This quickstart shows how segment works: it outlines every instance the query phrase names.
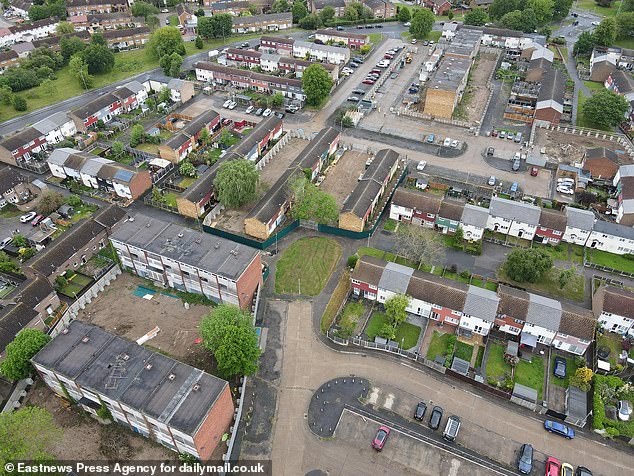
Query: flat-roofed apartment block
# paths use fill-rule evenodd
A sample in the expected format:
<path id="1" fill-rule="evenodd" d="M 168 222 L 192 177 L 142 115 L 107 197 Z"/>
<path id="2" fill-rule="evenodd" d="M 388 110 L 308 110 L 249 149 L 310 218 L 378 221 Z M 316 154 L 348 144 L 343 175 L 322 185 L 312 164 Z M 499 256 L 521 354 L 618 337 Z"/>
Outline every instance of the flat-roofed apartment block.
<path id="1" fill-rule="evenodd" d="M 234 17 L 232 19 L 232 29 L 233 33 L 242 33 L 264 31 L 276 31 L 292 28 L 292 13 L 288 12 L 289 13 L 278 13 L 258 15 Z"/>
<path id="2" fill-rule="evenodd" d="M 339 228 L 360 232 L 363 231 L 370 218 L 377 209 L 377 205 L 385 193 L 391 193 L 385 189 L 398 170 L 399 160 L 399 154 L 391 149 L 383 149 L 377 153 L 352 192 L 347 198 L 344 204 L 339 217 Z"/>
<path id="3" fill-rule="evenodd" d="M 167 223 L 138 213 L 133 218 L 121 223 L 110 237 L 111 241 L 124 268 L 140 276 L 181 291 L 201 294 L 216 302 L 237 305 L 244 309 L 250 309 L 257 289 L 262 283 L 262 265 L 259 250 L 179 225 Z"/>
<path id="4" fill-rule="evenodd" d="M 66 8 L 69 16 L 103 13 L 122 12 L 128 10 L 128 4 L 126 0 L 66 0 Z"/>
<path id="5" fill-rule="evenodd" d="M 249 213 L 245 219 L 245 233 L 261 240 L 266 240 L 284 221 L 291 200 L 289 186 L 289 180 L 296 176 L 304 176 L 306 170 L 311 170 L 311 180 L 314 180 L 332 155 L 336 153 L 342 135 L 336 129 L 329 127 L 321 130 L 319 134 L 303 149 L 275 183 L 264 195 Z"/>
<path id="6" fill-rule="evenodd" d="M 204 129 L 211 133 L 218 127 L 220 120 L 220 115 L 215 111 L 209 110 L 204 112 L 189 122 L 181 129 L 177 129 L 175 134 L 166 141 L 158 145 L 159 154 L 162 158 L 177 163 L 186 158 L 189 153 L 197 148 L 200 135 Z"/>
<path id="7" fill-rule="evenodd" d="M 228 382 L 99 328 L 79 320 L 74 320 L 33 357 L 31 362 L 46 384 L 60 397 L 73 399 L 87 412 L 93 414 L 103 407 L 107 408 L 116 422 L 179 453 L 189 454 L 204 461 L 210 459 L 232 421 L 234 409 Z"/>
<path id="8" fill-rule="evenodd" d="M 150 30 L 147 26 L 134 27 L 136 28 L 106 30 L 103 34 L 109 48 L 128 49 L 141 47 L 149 40 Z"/>

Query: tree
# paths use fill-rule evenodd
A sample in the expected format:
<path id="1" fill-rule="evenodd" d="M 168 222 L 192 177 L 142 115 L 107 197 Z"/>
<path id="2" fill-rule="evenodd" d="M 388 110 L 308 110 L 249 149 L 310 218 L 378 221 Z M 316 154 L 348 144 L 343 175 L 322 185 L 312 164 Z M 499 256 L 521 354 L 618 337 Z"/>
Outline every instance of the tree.
<path id="1" fill-rule="evenodd" d="M 593 371 L 589 368 L 585 366 L 576 369 L 574 376 L 570 377 L 569 381 L 570 385 L 574 386 L 586 392 L 590 390 L 593 375 Z"/>
<path id="2" fill-rule="evenodd" d="M 192 178 L 197 176 L 197 171 L 194 165 L 188 160 L 184 160 L 180 162 L 179 167 L 179 171 L 180 175 L 188 177 L 192 177 Z"/>
<path id="3" fill-rule="evenodd" d="M 447 16 L 449 20 L 452 20 L 454 18 L 454 14 L 453 11 L 449 10 L 447 13 Z"/>
<path id="4" fill-rule="evenodd" d="M 617 30 L 617 39 L 624 39 L 634 37 L 634 12 L 626 12 L 616 16 Z"/>
<path id="5" fill-rule="evenodd" d="M 329 96 L 332 87 L 332 78 L 322 65 L 318 64 L 312 64 L 304 72 L 302 78 L 302 86 L 306 97 L 307 105 L 318 106 Z"/>
<path id="6" fill-rule="evenodd" d="M 88 66 L 82 57 L 80 52 L 72 56 L 69 62 L 69 71 L 71 75 L 78 80 L 83 87 L 87 90 L 92 87 L 93 78 L 88 72 Z"/>
<path id="7" fill-rule="evenodd" d="M 0 100 L 3 104 L 8 105 L 12 104 L 13 96 L 13 92 L 9 86 L 5 85 L 1 85 L 0 88 Z"/>
<path id="8" fill-rule="evenodd" d="M 503 15 L 499 20 L 499 24 L 504 27 L 510 29 L 517 30 L 521 31 L 523 27 L 522 22 L 521 15 L 522 17 L 522 12 L 518 10 L 514 10 Z"/>
<path id="9" fill-rule="evenodd" d="M 52 338 L 39 329 L 29 328 L 25 328 L 17 334 L 13 341 L 6 346 L 6 358 L 0 365 L 0 373 L 11 381 L 21 380 L 29 376 L 33 371 L 30 359 L 46 345 Z"/>
<path id="10" fill-rule="evenodd" d="M 333 196 L 321 190 L 303 175 L 290 180 L 290 193 L 293 204 L 291 211 L 291 215 L 296 219 L 312 220 L 322 224 L 326 224 L 334 222 L 338 219 L 338 207 Z M 311 172 L 313 170 L 307 169 Z"/>
<path id="11" fill-rule="evenodd" d="M 380 329 L 378 333 L 379 336 L 385 338 L 383 339 L 392 340 L 396 338 L 396 331 L 394 327 L 390 324 L 389 323 L 385 323 Z"/>
<path id="12" fill-rule="evenodd" d="M 583 31 L 580 35 L 578 39 L 573 48 L 573 56 L 585 56 L 590 54 L 596 45 L 596 38 L 591 32 L 587 31 Z"/>
<path id="13" fill-rule="evenodd" d="M 317 29 L 321 26 L 321 22 L 320 17 L 313 13 L 302 18 L 299 22 L 299 26 L 303 29 L 309 30 L 313 30 Z"/>
<path id="14" fill-rule="evenodd" d="M 172 77 L 178 77 L 183 60 L 182 56 L 177 53 L 173 53 L 169 55 L 165 55 L 160 58 L 159 63 L 165 74 Z"/>
<path id="15" fill-rule="evenodd" d="M 203 145 L 207 145 L 208 142 L 210 138 L 210 134 L 208 129 L 207 128 L 203 128 L 200 132 L 199 137 L 199 142 Z"/>
<path id="16" fill-rule="evenodd" d="M 570 279 L 574 276 L 576 271 L 575 268 L 568 268 L 570 269 L 563 270 L 559 273 L 558 280 L 559 287 L 560 289 L 564 289 L 568 283 Z"/>
<path id="17" fill-rule="evenodd" d="M 113 141 L 111 146 L 110 153 L 116 158 L 118 158 L 122 156 L 124 152 L 124 145 L 121 141 L 117 140 L 116 140 L 114 141 Z"/>
<path id="18" fill-rule="evenodd" d="M 629 12 L 634 12 L 634 0 L 623 0 L 621 7 L 621 9 L 622 13 Z"/>
<path id="19" fill-rule="evenodd" d="M 322 23 L 326 24 L 334 19 L 336 13 L 333 7 L 329 5 L 325 7 L 324 7 L 319 14 L 320 20 L 321 18 Z"/>
<path id="20" fill-rule="evenodd" d="M 26 99 L 20 96 L 14 95 L 12 101 L 13 106 L 16 111 L 26 111 L 28 106 L 27 103 Z"/>
<path id="21" fill-rule="evenodd" d="M 275 13 L 281 13 L 288 12 L 291 8 L 287 0 L 276 0 L 272 3 L 271 7 L 271 11 Z"/>
<path id="22" fill-rule="evenodd" d="M 40 84 L 40 88 L 41 87 L 43 92 L 48 96 L 51 96 L 57 93 L 57 88 L 55 84 L 51 79 L 47 78 Z"/>
<path id="23" fill-rule="evenodd" d="M 401 5 L 400 6 L 397 16 L 398 21 L 405 23 L 410 21 L 411 17 L 411 13 L 410 10 L 407 6 Z"/>
<path id="24" fill-rule="evenodd" d="M 431 31 L 434 23 L 435 19 L 434 15 L 431 10 L 425 8 L 419 10 L 415 12 L 411 20 L 411 24 L 409 31 L 413 36 L 414 38 L 421 39 L 425 38 Z"/>
<path id="25" fill-rule="evenodd" d="M 181 33 L 177 28 L 169 26 L 165 26 L 154 31 L 151 36 L 146 47 L 150 54 L 155 58 L 159 59 L 166 55 L 171 55 L 173 52 L 183 56 L 185 55 L 185 48 Z"/>
<path id="26" fill-rule="evenodd" d="M 0 271 L 18 274 L 22 274 L 21 271 L 20 266 L 11 259 L 4 251 L 0 251 Z"/>
<path id="27" fill-rule="evenodd" d="M 86 44 L 78 37 L 74 36 L 68 37 L 62 37 L 59 42 L 60 52 L 63 58 L 66 64 L 74 54 L 82 52 L 86 48 Z"/>
<path id="28" fill-rule="evenodd" d="M 213 16 L 215 24 L 214 25 L 214 31 L 215 37 L 220 38 L 220 37 L 224 38 L 231 35 L 233 22 L 231 14 L 217 14 Z"/>
<path id="29" fill-rule="evenodd" d="M 195 41 L 195 45 L 197 49 L 203 49 L 204 45 L 202 38 L 199 36 L 197 36 Z"/>
<path id="30" fill-rule="evenodd" d="M 271 106 L 277 108 L 281 107 L 284 103 L 284 95 L 280 93 L 275 93 L 270 99 Z"/>
<path id="31" fill-rule="evenodd" d="M 558 21 L 563 19 L 567 17 L 569 13 L 572 6 L 573 0 L 554 0 L 553 5 L 553 20 Z"/>
<path id="32" fill-rule="evenodd" d="M 171 94 L 170 90 L 166 87 L 164 87 L 159 91 L 158 98 L 158 102 L 163 102 L 167 103 L 167 102 L 171 101 Z"/>
<path id="33" fill-rule="evenodd" d="M 617 24 L 615 19 L 611 17 L 603 19 L 600 24 L 594 29 L 593 35 L 595 39 L 597 45 L 609 47 L 616 41 L 617 29 Z"/>
<path id="34" fill-rule="evenodd" d="M 608 127 L 615 127 L 623 121 L 629 107 L 628 102 L 624 97 L 607 90 L 602 90 L 586 100 L 582 108 L 585 118 L 589 121 L 599 126 Z"/>
<path id="35" fill-rule="evenodd" d="M 205 13 L 203 9 L 201 8 L 200 8 L 196 10 L 195 15 L 195 16 L 200 18 L 205 16 Z"/>
<path id="36" fill-rule="evenodd" d="M 428 264 L 435 265 L 440 263 L 444 257 L 445 253 L 445 247 L 441 236 L 432 230 L 424 228 L 420 226 L 401 224 L 396 233 L 396 243 L 395 248 L 398 255 L 417 263 L 419 268 L 423 264 Z"/>
<path id="37" fill-rule="evenodd" d="M 0 447 L 0 467 L 5 468 L 6 463 L 13 463 L 19 460 L 29 460 L 35 463 L 53 462 L 53 456 L 47 452 L 62 436 L 62 430 L 56 425 L 50 412 L 46 409 L 34 406 L 25 406 L 13 412 L 0 413 L 0 439 L 3 443 Z M 4 474 L 13 474 L 9 472 Z"/>
<path id="38" fill-rule="evenodd" d="M 114 54 L 108 47 L 100 45 L 89 45 L 82 53 L 83 58 L 88 68 L 88 72 L 90 75 L 107 73 L 113 69 L 115 62 Z"/>
<path id="39" fill-rule="evenodd" d="M 83 203 L 79 195 L 74 194 L 70 194 L 65 200 L 66 203 L 72 207 L 78 207 L 82 205 Z"/>
<path id="40" fill-rule="evenodd" d="M 203 317 L 200 326 L 200 331 L 204 346 L 212 352 L 218 364 L 219 373 L 226 378 L 238 375 L 253 375 L 257 370 L 257 363 L 260 353 L 257 343 L 257 336 L 252 324 L 252 318 L 250 314 L 233 305 L 220 305 L 207 316 Z"/>
<path id="41" fill-rule="evenodd" d="M 356 8 L 351 4 L 350 4 L 345 7 L 343 16 L 345 20 L 352 21 L 356 21 L 360 18 L 358 9 Z"/>
<path id="42" fill-rule="evenodd" d="M 494 0 L 494 2 L 489 6 L 488 13 L 491 19 L 495 20 L 499 20 L 506 14 L 513 11 L 520 10 L 520 0 Z"/>
<path id="43" fill-rule="evenodd" d="M 528 8 L 532 9 L 535 13 L 536 18 L 539 25 L 545 24 L 551 21 L 553 16 L 554 0 L 527 0 L 525 9 Z"/>
<path id="44" fill-rule="evenodd" d="M 156 6 L 146 2 L 139 1 L 135 1 L 130 8 L 133 16 L 142 17 L 146 18 L 151 15 L 155 15 L 159 13 L 159 9 Z"/>
<path id="45" fill-rule="evenodd" d="M 218 193 L 218 199 L 226 208 L 237 208 L 255 199 L 259 178 L 259 174 L 253 162 L 245 159 L 239 159 L 222 163 L 217 173 L 214 183 L 215 188 Z"/>
<path id="46" fill-rule="evenodd" d="M 43 215 L 48 215 L 56 211 L 64 202 L 64 196 L 60 192 L 52 191 L 47 191 L 42 194 L 38 203 L 37 208 L 38 212 Z"/>
<path id="47" fill-rule="evenodd" d="M 464 16 L 464 24 L 467 25 L 482 26 L 486 24 L 489 20 L 488 15 L 484 9 L 480 8 L 475 8 L 470 11 Z"/>
<path id="48" fill-rule="evenodd" d="M 13 235 L 12 242 L 13 245 L 19 248 L 29 246 L 29 243 L 27 239 L 22 235 L 18 233 L 18 234 Z"/>
<path id="49" fill-rule="evenodd" d="M 293 4 L 291 11 L 293 16 L 293 23 L 298 24 L 302 19 L 308 15 L 308 11 L 306 6 L 303 2 L 295 1 Z"/>
<path id="50" fill-rule="evenodd" d="M 512 279 L 519 282 L 538 282 L 544 274 L 553 267 L 553 261 L 551 256 L 541 249 L 535 248 L 524 249 L 516 248 L 508 254 L 506 261 L 503 266 L 504 271 Z"/>
<path id="51" fill-rule="evenodd" d="M 98 45 L 106 47 L 108 46 L 107 42 L 102 32 L 96 32 L 92 34 L 90 41 L 90 45 Z"/>
<path id="52" fill-rule="evenodd" d="M 390 320 L 391 325 L 396 329 L 403 322 L 407 319 L 407 314 L 406 309 L 410 303 L 410 298 L 404 294 L 397 294 L 387 299 L 384 303 L 386 314 Z"/>
<path id="53" fill-rule="evenodd" d="M 130 139 L 129 142 L 131 147 L 135 147 L 144 141 L 145 137 L 145 131 L 142 125 L 136 123 L 131 129 Z"/>
<path id="54" fill-rule="evenodd" d="M 61 35 L 74 33 L 74 26 L 69 22 L 64 22 L 61 22 L 57 25 L 56 30 L 57 35 Z"/>

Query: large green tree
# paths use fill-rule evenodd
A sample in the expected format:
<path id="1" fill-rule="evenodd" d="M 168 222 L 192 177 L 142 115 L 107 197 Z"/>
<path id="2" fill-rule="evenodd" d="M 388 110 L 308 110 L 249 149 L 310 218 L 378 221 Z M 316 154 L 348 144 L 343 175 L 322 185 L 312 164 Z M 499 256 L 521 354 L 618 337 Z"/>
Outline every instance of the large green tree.
<path id="1" fill-rule="evenodd" d="M 396 237 L 395 251 L 397 255 L 405 258 L 417 264 L 419 268 L 424 264 L 431 265 L 437 265 L 441 263 L 445 255 L 445 246 L 442 238 L 436 231 L 414 225 L 401 224 L 397 230 Z"/>
<path id="2" fill-rule="evenodd" d="M 593 35 L 596 41 L 597 45 L 602 46 L 608 47 L 613 45 L 616 40 L 617 32 L 617 24 L 615 18 L 610 17 L 603 19 L 599 25 L 594 29 Z"/>
<path id="3" fill-rule="evenodd" d="M 326 224 L 334 222 L 338 219 L 338 207 L 336 201 L 333 196 L 321 190 L 305 177 L 301 176 L 292 180 L 289 191 L 293 204 L 291 211 L 291 215 L 296 219 L 312 220 L 322 224 Z"/>
<path id="4" fill-rule="evenodd" d="M 115 58 L 113 52 L 107 47 L 99 45 L 89 45 L 82 53 L 83 58 L 87 65 L 89 74 L 102 74 L 110 71 L 113 69 L 115 62 Z"/>
<path id="5" fill-rule="evenodd" d="M 159 63 L 164 72 L 168 76 L 175 77 L 179 76 L 181 66 L 184 58 L 177 53 L 171 53 L 173 54 L 161 56 Z"/>
<path id="6" fill-rule="evenodd" d="M 597 45 L 595 36 L 591 32 L 587 31 L 583 31 L 575 43 L 573 49 L 573 56 L 579 56 L 577 55 L 583 56 L 590 55 L 595 46 Z"/>
<path id="7" fill-rule="evenodd" d="M 61 22 L 57 25 L 56 30 L 57 35 L 61 35 L 70 34 L 74 32 L 75 30 L 73 25 L 69 22 L 64 21 L 62 22 Z"/>
<path id="8" fill-rule="evenodd" d="M 607 128 L 616 126 L 625 120 L 625 115 L 629 107 L 628 101 L 624 97 L 607 90 L 602 90 L 586 100 L 583 105 L 583 113 L 585 118 L 589 121 L 599 126 Z"/>
<path id="9" fill-rule="evenodd" d="M 553 11 L 553 20 L 558 21 L 563 19 L 567 17 L 569 13 L 572 6 L 573 0 L 554 0 Z"/>
<path id="10" fill-rule="evenodd" d="M 259 173 L 252 161 L 244 159 L 239 159 L 221 163 L 214 182 L 214 186 L 217 191 L 219 201 L 227 208 L 237 208 L 255 199 L 257 195 L 256 193 L 259 180 Z"/>
<path id="11" fill-rule="evenodd" d="M 332 78 L 322 65 L 318 64 L 312 64 L 304 72 L 302 78 L 302 86 L 306 96 L 307 105 L 318 106 L 329 96 L 333 84 Z"/>
<path id="12" fill-rule="evenodd" d="M 553 265 L 553 261 L 551 256 L 539 248 L 532 248 L 526 249 L 516 248 L 507 255 L 507 258 L 503 266 L 506 273 L 511 279 L 520 282 L 536 282 L 540 280 L 547 271 L 551 269 Z"/>
<path id="13" fill-rule="evenodd" d="M 423 39 L 431 32 L 435 19 L 433 12 L 430 9 L 424 8 L 415 12 L 411 20 L 411 24 L 409 30 L 413 37 L 419 39 Z"/>
<path id="14" fill-rule="evenodd" d="M 308 15 L 308 11 L 306 6 L 304 2 L 299 1 L 295 1 L 291 9 L 293 17 L 293 23 L 298 24 L 302 19 Z"/>
<path id="15" fill-rule="evenodd" d="M 243 375 L 254 375 L 257 369 L 260 352 L 257 343 L 257 338 L 255 330 L 252 324 L 252 316 L 247 312 L 234 305 L 220 305 L 201 320 L 200 331 L 204 346 L 212 352 L 217 362 L 220 375 L 226 378 Z"/>
<path id="16" fill-rule="evenodd" d="M 86 90 L 92 88 L 93 78 L 88 72 L 88 66 L 80 53 L 76 53 L 70 58 L 69 65 L 69 69 L 70 75 L 77 79 L 81 85 Z"/>
<path id="17" fill-rule="evenodd" d="M 134 16 L 143 17 L 147 17 L 151 15 L 155 15 L 159 13 L 159 9 L 154 5 L 146 2 L 140 1 L 136 1 L 130 6 L 131 11 Z"/>
<path id="18" fill-rule="evenodd" d="M 144 141 L 145 137 L 145 130 L 141 124 L 136 124 L 132 126 L 131 131 L 129 143 L 131 147 L 135 147 Z"/>
<path id="19" fill-rule="evenodd" d="M 406 6 L 401 4 L 400 6 L 399 4 L 399 10 L 397 16 L 398 21 L 405 23 L 410 21 L 411 19 L 411 13 L 410 9 Z"/>
<path id="20" fill-rule="evenodd" d="M 621 12 L 623 13 L 628 12 L 634 12 L 634 0 L 623 0 L 621 8 Z"/>
<path id="21" fill-rule="evenodd" d="M 61 56 L 64 58 L 66 64 L 74 54 L 82 52 L 86 48 L 86 44 L 78 37 L 74 36 L 68 37 L 62 37 L 59 42 Z"/>
<path id="22" fill-rule="evenodd" d="M 185 55 L 185 48 L 181 33 L 177 28 L 169 26 L 165 26 L 154 31 L 150 37 L 146 47 L 149 54 L 158 59 L 166 55 L 171 55 L 173 52 L 183 56 Z"/>
<path id="23" fill-rule="evenodd" d="M 617 39 L 623 39 L 634 38 L 634 12 L 626 12 L 616 16 L 617 30 Z"/>
<path id="24" fill-rule="evenodd" d="M 491 19 L 495 20 L 499 20 L 506 14 L 513 11 L 519 10 L 523 7 L 521 0 L 494 0 L 494 2 L 489 6 L 488 13 Z"/>
<path id="25" fill-rule="evenodd" d="M 5 464 L 28 460 L 43 463 L 53 461 L 53 456 L 49 453 L 50 449 L 63 435 L 61 428 L 57 427 L 50 412 L 42 408 L 31 406 L 27 406 L 12 412 L 0 413 L 0 463 L 3 474 L 18 474 L 11 472 L 5 472 Z"/>
<path id="26" fill-rule="evenodd" d="M 299 22 L 299 26 L 303 29 L 309 30 L 313 30 L 317 29 L 322 26 L 321 18 L 316 14 L 312 13 L 303 17 Z"/>
<path id="27" fill-rule="evenodd" d="M 547 23 L 551 21 L 553 16 L 554 0 L 527 0 L 525 9 L 530 8 L 534 11 L 538 25 L 542 25 Z"/>
<path id="28" fill-rule="evenodd" d="M 324 7 L 319 13 L 320 20 L 325 24 L 333 20 L 335 16 L 336 12 L 332 6 L 328 5 L 328 6 Z"/>
<path id="29" fill-rule="evenodd" d="M 487 13 L 484 9 L 480 8 L 475 8 L 470 11 L 464 16 L 464 24 L 467 25 L 482 26 L 488 22 L 489 18 Z"/>
<path id="30" fill-rule="evenodd" d="M 387 299 L 384 303 L 386 314 L 390 320 L 390 322 L 394 328 L 396 328 L 407 319 L 407 312 L 406 310 L 410 302 L 410 298 L 404 294 L 397 294 Z"/>
<path id="31" fill-rule="evenodd" d="M 64 197 L 61 193 L 54 190 L 50 190 L 45 192 L 41 195 L 40 199 L 37 205 L 37 210 L 40 214 L 44 215 L 48 215 L 58 210 L 60 206 L 64 203 Z"/>
<path id="32" fill-rule="evenodd" d="M 52 339 L 39 329 L 27 328 L 19 332 L 12 342 L 7 345 L 6 350 L 6 358 L 0 365 L 0 373 L 10 381 L 14 381 L 23 379 L 27 377 L 34 371 L 29 360 L 46 345 Z"/>

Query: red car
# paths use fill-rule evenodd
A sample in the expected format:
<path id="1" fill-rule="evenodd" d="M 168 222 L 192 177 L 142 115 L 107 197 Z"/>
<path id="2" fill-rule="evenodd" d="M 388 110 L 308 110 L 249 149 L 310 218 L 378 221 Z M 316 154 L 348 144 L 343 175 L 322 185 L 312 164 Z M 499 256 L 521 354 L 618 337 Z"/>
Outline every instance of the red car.
<path id="1" fill-rule="evenodd" d="M 379 74 L 379 75 L 383 72 L 380 69 L 377 68 L 373 69 L 369 72 L 375 74 Z"/>
<path id="2" fill-rule="evenodd" d="M 530 171 L 530 175 L 534 177 L 538 175 L 539 169 L 536 167 L 531 167 Z"/>
<path id="3" fill-rule="evenodd" d="M 547 461 L 546 462 L 545 472 L 545 476 L 559 476 L 560 474 L 561 465 L 560 461 L 552 457 L 548 457 Z"/>
<path id="4" fill-rule="evenodd" d="M 390 429 L 385 426 L 381 426 L 378 430 L 372 442 L 372 446 L 375 450 L 380 451 L 382 450 L 388 437 L 390 433 Z"/>
<path id="5" fill-rule="evenodd" d="M 31 225 L 33 226 L 37 226 L 45 217 L 42 215 L 38 215 L 31 221 Z"/>
<path id="6" fill-rule="evenodd" d="M 371 85 L 375 84 L 375 81 L 374 81 L 370 79 L 366 79 L 362 81 L 363 84 L 367 84 Z"/>
<path id="7" fill-rule="evenodd" d="M 491 136 L 494 137 L 498 137 L 498 132 L 497 130 L 493 130 L 491 133 Z"/>

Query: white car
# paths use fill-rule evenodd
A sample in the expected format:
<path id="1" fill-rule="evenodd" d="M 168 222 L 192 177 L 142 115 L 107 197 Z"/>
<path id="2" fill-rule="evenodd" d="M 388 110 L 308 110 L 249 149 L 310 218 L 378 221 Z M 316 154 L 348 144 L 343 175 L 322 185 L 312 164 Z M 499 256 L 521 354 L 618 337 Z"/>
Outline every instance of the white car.
<path id="1" fill-rule="evenodd" d="M 418 171 L 421 171 L 425 169 L 427 162 L 423 160 L 421 160 L 417 165 L 417 167 L 416 167 Z"/>
<path id="2" fill-rule="evenodd" d="M 266 117 L 270 116 L 272 114 L 272 110 L 268 108 L 263 112 L 263 116 Z"/>
<path id="3" fill-rule="evenodd" d="M 411 44 L 415 44 L 417 43 L 417 39 L 412 39 L 411 42 Z"/>
<path id="4" fill-rule="evenodd" d="M 406 27 L 410 27 L 411 26 L 411 22 L 408 22 L 404 23 L 405 28 Z"/>
<path id="5" fill-rule="evenodd" d="M 11 243 L 13 239 L 12 237 L 7 237 L 0 242 L 0 249 L 4 249 L 7 245 Z"/>
<path id="6" fill-rule="evenodd" d="M 632 413 L 632 406 L 628 400 L 620 400 L 618 403 L 618 416 L 619 420 L 624 421 L 629 421 L 630 417 Z"/>
<path id="7" fill-rule="evenodd" d="M 557 192 L 564 194 L 573 195 L 574 193 L 573 189 L 561 187 L 557 187 Z"/>
<path id="8" fill-rule="evenodd" d="M 20 222 L 25 223 L 29 222 L 34 219 L 37 215 L 37 213 L 33 211 L 19 217 L 21 218 L 20 219 Z"/>
<path id="9" fill-rule="evenodd" d="M 458 148 L 459 144 L 459 141 L 457 140 L 452 140 L 451 143 L 451 147 L 454 148 Z"/>
<path id="10" fill-rule="evenodd" d="M 161 13 L 169 13 L 169 10 L 166 8 L 165 8 L 161 10 Z"/>
<path id="11" fill-rule="evenodd" d="M 230 104 L 226 107 L 228 107 L 228 109 L 232 110 L 236 108 L 237 106 L 237 102 L 233 101 L 230 101 Z"/>
<path id="12" fill-rule="evenodd" d="M 232 102 L 232 100 L 231 99 L 227 99 L 223 104 L 222 107 L 224 108 L 228 108 L 229 106 Z"/>
<path id="13" fill-rule="evenodd" d="M 250 105 L 250 107 L 249 105 L 245 111 L 246 114 L 250 114 L 254 110 L 254 106 L 252 105 Z"/>
<path id="14" fill-rule="evenodd" d="M 450 147 L 452 140 L 452 139 L 448 137 L 448 138 L 445 139 L 443 143 L 443 146 L 448 147 Z"/>

